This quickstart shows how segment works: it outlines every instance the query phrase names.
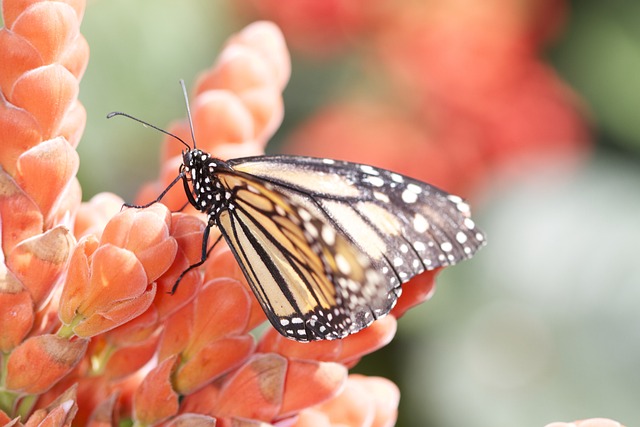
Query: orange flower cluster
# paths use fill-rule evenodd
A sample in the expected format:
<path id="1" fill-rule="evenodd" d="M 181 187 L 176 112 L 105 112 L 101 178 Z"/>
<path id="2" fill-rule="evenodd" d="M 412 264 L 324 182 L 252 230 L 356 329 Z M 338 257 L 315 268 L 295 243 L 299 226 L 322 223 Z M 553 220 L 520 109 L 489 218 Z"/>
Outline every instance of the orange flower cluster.
<path id="1" fill-rule="evenodd" d="M 75 149 L 85 125 L 86 113 L 77 99 L 80 78 L 85 70 L 88 58 L 88 44 L 79 32 L 79 25 L 84 7 L 83 2 L 16 2 L 6 1 L 1 3 L 5 26 L 0 31 L 0 88 L 2 99 L 0 106 L 0 138 L 2 145 L 0 152 L 0 215 L 2 226 L 1 238 L 3 259 L 0 286 L 0 356 L 2 368 L 0 375 L 1 402 L 0 423 L 8 423 L 13 416 L 32 412 L 37 396 L 46 391 L 68 374 L 84 356 L 89 342 L 81 337 L 62 337 L 56 334 L 58 301 L 67 266 L 76 242 L 72 232 L 74 218 L 81 201 L 80 187 L 75 177 L 79 162 Z M 32 414 L 32 426 L 47 418 L 66 422 L 75 412 L 75 406 L 67 393 L 53 406 L 41 408 Z"/>
<path id="2" fill-rule="evenodd" d="M 573 164 L 588 150 L 589 134 L 578 99 L 541 58 L 541 52 L 561 27 L 567 6 L 564 0 L 498 0 L 487 2 L 467 0 L 404 1 L 390 0 L 346 1 L 338 0 L 247 0 L 234 3 L 245 13 L 276 22 L 295 48 L 317 59 L 339 54 L 349 57 L 350 70 L 357 66 L 357 79 L 348 83 L 348 92 L 341 91 L 336 100 L 324 106 L 290 137 L 287 151 L 307 155 L 323 156 L 367 163 L 398 171 L 434 184 L 457 194 L 470 195 L 483 183 L 490 171 L 509 172 L 527 170 L 544 160 L 563 161 Z"/>
<path id="3" fill-rule="evenodd" d="M 174 296 L 168 294 L 177 277 L 200 257 L 204 223 L 192 210 L 173 214 L 187 202 L 181 188 L 173 188 L 160 203 L 145 209 L 122 209 L 121 198 L 104 193 L 81 205 L 80 188 L 75 176 L 78 166 L 77 145 L 85 125 L 85 111 L 77 99 L 78 84 L 88 61 L 88 45 L 78 30 L 86 3 L 81 0 L 6 0 L 1 3 L 5 26 L 0 32 L 0 141 L 0 207 L 2 256 L 0 290 L 0 424 L 18 426 L 116 425 L 121 422 L 135 425 L 192 426 L 391 426 L 395 421 L 400 392 L 387 380 L 347 374 L 362 356 L 390 342 L 396 331 L 396 317 L 432 294 L 435 272 L 425 273 L 411 281 L 392 313 L 361 332 L 339 341 L 302 344 L 286 340 L 269 327 L 257 340 L 251 332 L 266 319 L 227 246 L 219 245 L 200 271 L 187 273 Z M 272 23 L 255 23 L 229 40 L 214 66 L 200 77 L 195 90 L 193 117 L 199 147 L 222 158 L 259 154 L 283 118 L 282 92 L 290 73 L 289 57 L 281 33 Z M 180 160 L 180 145 L 167 139 L 164 146 L 161 179 L 143 188 L 138 202 L 153 201 L 175 176 Z M 371 114 L 380 116 L 380 136 L 400 132 L 409 144 L 422 142 L 422 129 L 395 126 L 394 118 L 374 109 Z M 189 125 L 184 121 L 174 124 L 169 130 L 189 141 Z M 371 23 L 352 13 L 355 29 L 371 28 Z"/>
<path id="4" fill-rule="evenodd" d="M 192 212 L 172 213 L 187 201 L 182 190 L 170 191 L 162 201 L 145 209 L 122 209 L 123 200 L 113 194 L 101 194 L 81 205 L 80 188 L 75 178 L 79 159 L 74 149 L 82 133 L 86 114 L 77 99 L 78 83 L 88 59 L 88 45 L 78 30 L 85 5 L 84 1 L 35 1 L 7 0 L 2 3 L 5 26 L 0 32 L 1 139 L 0 202 L 3 260 L 0 299 L 0 424 L 33 426 L 106 425 L 128 422 L 138 425 L 194 426 L 322 425 L 349 424 L 365 419 L 377 426 L 394 424 L 399 390 L 387 380 L 348 375 L 348 370 L 360 357 L 390 342 L 396 330 L 395 317 L 389 316 L 367 330 L 342 341 L 304 344 L 287 341 L 270 328 L 258 340 L 250 333 L 266 319 L 228 248 L 221 243 L 200 271 L 187 273 L 174 296 L 167 293 L 185 268 L 200 259 L 204 222 Z M 271 23 L 253 24 L 229 40 L 215 65 L 198 79 L 192 111 L 199 147 L 221 158 L 259 154 L 283 118 L 282 92 L 290 73 L 289 57 L 280 31 Z M 140 201 L 153 200 L 177 174 L 181 146 L 169 139 L 164 145 L 162 178 L 142 189 Z M 412 300 L 398 305 L 396 315 L 431 293 L 434 273 L 421 277 Z M 185 120 L 170 127 L 170 131 L 190 140 L 188 124 Z M 359 405 L 345 411 L 356 400 Z"/>

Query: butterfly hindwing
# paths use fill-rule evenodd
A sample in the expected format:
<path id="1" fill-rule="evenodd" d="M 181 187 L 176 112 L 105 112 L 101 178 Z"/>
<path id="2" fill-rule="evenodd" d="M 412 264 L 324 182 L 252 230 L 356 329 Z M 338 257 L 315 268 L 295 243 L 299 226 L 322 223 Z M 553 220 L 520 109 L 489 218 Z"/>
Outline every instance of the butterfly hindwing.
<path id="1" fill-rule="evenodd" d="M 387 313 L 395 303 L 397 296 L 395 292 L 390 292 L 386 280 L 371 264 L 368 257 L 356 246 L 335 229 L 332 223 L 304 204 L 291 198 L 276 185 L 263 182 L 240 172 L 235 174 L 219 173 L 218 178 L 231 195 L 228 208 L 218 214 L 217 223 L 243 270 L 256 296 L 273 326 L 284 335 L 299 341 L 342 338 L 367 326 L 376 318 Z"/>

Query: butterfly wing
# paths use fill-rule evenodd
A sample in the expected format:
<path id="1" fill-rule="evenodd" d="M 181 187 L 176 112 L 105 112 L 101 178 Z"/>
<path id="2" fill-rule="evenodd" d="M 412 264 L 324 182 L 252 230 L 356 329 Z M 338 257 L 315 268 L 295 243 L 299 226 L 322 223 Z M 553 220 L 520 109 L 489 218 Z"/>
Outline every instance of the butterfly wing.
<path id="1" fill-rule="evenodd" d="M 395 304 L 399 290 L 389 286 L 383 275 L 374 268 L 368 257 L 350 240 L 333 228 L 333 224 L 299 197 L 289 197 L 288 190 L 243 173 L 222 173 L 217 174 L 221 183 L 230 193 L 228 209 L 222 210 L 217 217 L 217 224 L 244 272 L 253 291 L 271 323 L 281 334 L 298 341 L 341 338 L 367 326 L 378 317 L 387 313 Z"/>
<path id="2" fill-rule="evenodd" d="M 270 183 L 278 192 L 286 194 L 291 202 L 303 207 L 328 228 L 343 236 L 369 260 L 369 268 L 384 274 L 388 293 L 397 293 L 400 285 L 423 271 L 454 264 L 473 255 L 485 242 L 484 234 L 476 228 L 470 216 L 469 206 L 460 197 L 449 194 L 430 185 L 393 172 L 371 166 L 335 160 L 296 156 L 263 156 L 237 159 L 228 162 L 234 170 L 248 174 L 264 182 Z"/>

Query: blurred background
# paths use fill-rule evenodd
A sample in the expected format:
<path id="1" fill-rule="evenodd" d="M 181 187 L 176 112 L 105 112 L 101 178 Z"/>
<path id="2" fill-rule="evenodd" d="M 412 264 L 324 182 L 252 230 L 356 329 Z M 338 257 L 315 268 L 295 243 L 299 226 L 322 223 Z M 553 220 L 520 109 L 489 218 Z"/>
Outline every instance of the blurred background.
<path id="1" fill-rule="evenodd" d="M 391 378 L 402 389 L 398 426 L 542 426 L 553 421 L 609 416 L 629 426 L 640 425 L 640 261 L 640 3 L 634 1 L 472 0 L 351 0 L 194 0 L 186 3 L 175 0 L 93 0 L 88 3 L 82 28 L 91 48 L 91 59 L 79 94 L 89 117 L 79 151 L 85 201 L 100 191 L 114 192 L 131 201 L 142 184 L 157 177 L 161 135 L 143 127 L 104 119 L 108 112 L 119 109 L 164 128 L 185 114 L 178 79 L 184 78 L 190 88 L 200 72 L 210 67 L 226 38 L 256 19 L 270 19 L 281 25 L 293 57 L 292 77 L 284 95 L 285 119 L 267 151 L 319 155 L 376 164 L 429 182 L 469 198 L 479 225 L 487 232 L 489 244 L 472 260 L 441 273 L 434 298 L 402 317 L 396 339 L 386 348 L 362 360 L 355 371 Z"/>

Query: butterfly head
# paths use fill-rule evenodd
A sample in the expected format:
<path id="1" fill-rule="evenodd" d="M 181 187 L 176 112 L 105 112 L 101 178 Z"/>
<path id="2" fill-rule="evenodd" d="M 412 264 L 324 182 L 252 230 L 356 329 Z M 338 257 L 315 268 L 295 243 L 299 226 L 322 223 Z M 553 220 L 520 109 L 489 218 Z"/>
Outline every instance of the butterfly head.
<path id="1" fill-rule="evenodd" d="M 183 151 L 183 163 L 180 168 L 190 195 L 189 202 L 197 209 L 206 213 L 217 213 L 220 209 L 224 207 L 224 203 L 230 198 L 225 196 L 227 192 L 223 189 L 217 176 L 219 169 L 224 167 L 224 162 L 210 156 L 209 154 L 198 149 L 192 149 Z"/>

